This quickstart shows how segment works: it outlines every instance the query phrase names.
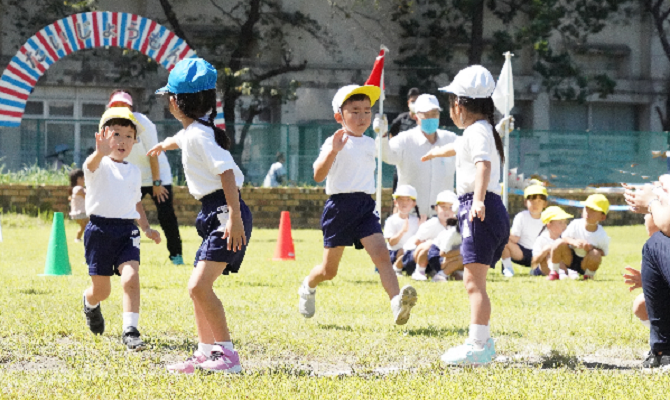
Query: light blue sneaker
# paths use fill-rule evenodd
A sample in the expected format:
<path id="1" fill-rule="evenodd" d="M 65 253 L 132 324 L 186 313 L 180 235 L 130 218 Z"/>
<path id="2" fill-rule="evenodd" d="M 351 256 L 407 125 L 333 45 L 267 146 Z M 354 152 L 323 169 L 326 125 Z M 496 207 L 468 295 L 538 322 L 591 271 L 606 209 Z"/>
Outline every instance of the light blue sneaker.
<path id="1" fill-rule="evenodd" d="M 478 366 L 487 364 L 493 361 L 496 356 L 493 339 L 489 338 L 483 348 L 478 350 L 471 339 L 466 340 L 465 344 L 449 349 L 446 353 L 442 355 L 441 360 L 448 365 L 473 366 Z"/>
<path id="2" fill-rule="evenodd" d="M 174 265 L 184 265 L 184 263 L 182 255 L 176 255 L 174 256 L 170 256 L 170 259 Z"/>

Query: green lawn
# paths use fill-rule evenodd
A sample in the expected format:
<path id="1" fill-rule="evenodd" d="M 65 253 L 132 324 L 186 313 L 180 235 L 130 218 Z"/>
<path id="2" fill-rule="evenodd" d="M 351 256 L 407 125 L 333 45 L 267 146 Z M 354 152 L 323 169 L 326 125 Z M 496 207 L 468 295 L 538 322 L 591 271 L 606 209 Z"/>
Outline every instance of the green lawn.
<path id="1" fill-rule="evenodd" d="M 189 356 L 197 341 L 186 284 L 191 270 L 190 266 L 175 267 L 168 262 L 165 247 L 142 240 L 142 307 L 139 330 L 153 349 L 138 353 L 127 353 L 121 343 L 121 289 L 115 280 L 111 298 L 102 304 L 108 332 L 95 338 L 86 328 L 81 309 L 81 293 L 90 281 L 83 260 L 83 245 L 72 243 L 77 226 L 66 221 L 73 276 L 42 277 L 51 224 L 38 218 L 7 214 L 1 216 L 4 241 L 0 245 L 0 398 L 344 398 L 479 398 L 483 399 L 550 398 L 663 398 L 667 391 L 670 375 L 661 371 L 643 371 L 638 367 L 647 348 L 648 332 L 629 311 L 637 292 L 629 293 L 620 276 L 625 265 L 639 266 L 640 251 L 646 235 L 642 226 L 606 228 L 612 239 L 611 252 L 593 281 L 551 281 L 527 276 L 528 270 L 517 266 L 517 276 L 507 281 L 496 271 L 490 273 L 488 286 L 493 305 L 491 328 L 499 358 L 492 366 L 474 369 L 444 368 L 438 358 L 450 346 L 462 343 L 467 335 L 469 308 L 462 282 L 439 284 L 415 282 L 420 299 L 407 326 L 394 327 L 388 300 L 365 252 L 346 250 L 338 278 L 319 287 L 316 317 L 306 321 L 297 311 L 297 287 L 305 275 L 321 258 L 321 234 L 315 230 L 293 231 L 298 262 L 271 262 L 278 230 L 255 230 L 240 274 L 220 278 L 215 287 L 226 308 L 233 338 L 241 357 L 244 373 L 238 376 L 207 375 L 177 376 L 165 373 L 164 364 Z M 192 259 L 199 242 L 194 227 L 183 226 L 185 259 Z M 408 278 L 401 278 L 401 285 L 412 281 Z"/>

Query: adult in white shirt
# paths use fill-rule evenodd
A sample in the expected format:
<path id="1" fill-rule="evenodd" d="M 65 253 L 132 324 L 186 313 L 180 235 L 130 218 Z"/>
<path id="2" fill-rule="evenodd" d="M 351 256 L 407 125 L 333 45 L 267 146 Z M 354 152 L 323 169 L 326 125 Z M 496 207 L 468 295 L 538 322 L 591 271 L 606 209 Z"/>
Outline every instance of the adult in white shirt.
<path id="1" fill-rule="evenodd" d="M 455 158 L 435 158 L 426 162 L 421 162 L 421 157 L 435 147 L 439 147 L 454 142 L 457 137 L 455 133 L 449 131 L 438 129 L 441 108 L 436 97 L 429 94 L 422 94 L 417 99 L 414 106 L 418 123 L 417 127 L 401 133 L 390 139 L 388 137 L 382 138 L 382 160 L 389 164 L 396 165 L 398 173 L 398 185 L 410 185 L 417 189 L 417 203 L 420 214 L 428 217 L 431 213 L 431 205 L 435 204 L 438 193 L 447 190 L 454 190 L 455 166 Z"/>
<path id="2" fill-rule="evenodd" d="M 174 265 L 183 265 L 182 248 L 182 243 L 180 235 L 178 221 L 173 208 L 172 181 L 171 169 L 165 154 L 163 153 L 158 156 L 146 156 L 147 152 L 158 143 L 156 127 L 146 116 L 138 112 L 133 112 L 134 116 L 144 128 L 143 132 L 138 132 L 137 140 L 126 160 L 140 169 L 142 182 L 141 193 L 142 198 L 148 194 L 150 194 L 157 209 L 158 219 L 166 238 L 169 257 Z M 133 101 L 131 95 L 126 91 L 118 89 L 113 91 L 107 107 L 125 107 L 133 111 Z"/>
<path id="3" fill-rule="evenodd" d="M 286 172 L 284 165 L 285 159 L 283 153 L 279 152 L 276 157 L 276 162 L 272 164 L 264 180 L 263 187 L 276 187 L 283 183 Z"/>

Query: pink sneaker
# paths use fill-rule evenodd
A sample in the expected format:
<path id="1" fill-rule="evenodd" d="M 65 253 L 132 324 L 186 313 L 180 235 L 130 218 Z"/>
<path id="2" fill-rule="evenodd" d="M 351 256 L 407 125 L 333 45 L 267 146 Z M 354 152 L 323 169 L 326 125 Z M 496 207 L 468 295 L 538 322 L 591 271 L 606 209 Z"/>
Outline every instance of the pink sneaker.
<path id="1" fill-rule="evenodd" d="M 546 279 L 550 281 L 558 280 L 559 279 L 559 275 L 558 272 L 554 271 L 551 271 L 547 277 Z"/>
<path id="2" fill-rule="evenodd" d="M 230 350 L 223 348 L 219 345 L 215 345 L 209 358 L 205 361 L 199 364 L 198 367 L 204 370 L 212 372 L 237 373 L 241 373 L 241 367 L 238 353 L 234 350 Z"/>
<path id="3" fill-rule="evenodd" d="M 176 373 L 193 374 L 197 365 L 207 361 L 207 357 L 202 353 L 196 350 L 193 355 L 183 362 L 172 364 L 165 367 L 170 372 Z"/>

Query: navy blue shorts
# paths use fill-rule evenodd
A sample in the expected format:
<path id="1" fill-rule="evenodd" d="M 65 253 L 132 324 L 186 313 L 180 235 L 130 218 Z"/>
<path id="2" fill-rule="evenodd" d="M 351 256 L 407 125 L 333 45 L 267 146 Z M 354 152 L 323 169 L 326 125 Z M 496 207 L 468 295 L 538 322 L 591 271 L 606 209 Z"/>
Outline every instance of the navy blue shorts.
<path id="1" fill-rule="evenodd" d="M 532 250 L 525 247 L 519 244 L 517 244 L 521 250 L 523 254 L 523 255 L 522 259 L 518 260 L 513 259 L 512 257 L 512 261 L 517 264 L 528 267 L 530 267 L 532 262 Z"/>
<path id="2" fill-rule="evenodd" d="M 245 255 L 246 249 L 251 237 L 252 227 L 252 216 L 250 211 L 240 196 L 240 208 L 241 216 L 247 241 L 247 245 L 243 245 L 241 250 L 233 251 L 227 249 L 227 239 L 222 239 L 224 226 L 228 218 L 228 208 L 223 190 L 218 190 L 201 198 L 202 207 L 196 219 L 196 227 L 198 234 L 203 240 L 195 256 L 194 267 L 200 261 L 207 261 L 224 262 L 228 264 L 223 272 L 224 275 L 238 272 Z"/>
<path id="3" fill-rule="evenodd" d="M 408 250 L 406 251 L 405 251 L 402 257 L 402 261 L 403 271 L 410 275 L 415 271 L 416 267 L 416 263 L 414 257 L 414 250 Z"/>
<path id="4" fill-rule="evenodd" d="M 91 215 L 84 234 L 85 258 L 89 268 L 89 275 L 110 276 L 119 274 L 118 266 L 130 261 L 140 261 L 140 236 L 139 229 L 132 219 L 107 218 Z"/>
<path id="5" fill-rule="evenodd" d="M 441 265 L 444 260 L 440 255 L 440 249 L 435 245 L 431 245 L 428 252 L 428 262 L 427 273 L 432 272 L 436 273 L 442 270 L 442 266 Z"/>
<path id="6" fill-rule="evenodd" d="M 397 254 L 399 250 L 389 250 L 390 260 L 391 258 L 391 264 L 393 264 L 395 263 L 397 258 Z"/>
<path id="7" fill-rule="evenodd" d="M 321 226 L 325 248 L 333 248 L 343 246 L 353 246 L 357 249 L 363 248 L 360 240 L 376 233 L 382 233 L 379 217 L 375 212 L 375 202 L 370 195 L 360 192 L 331 195 L 326 202 L 321 219 Z"/>
<path id="8" fill-rule="evenodd" d="M 503 204 L 500 196 L 491 192 L 486 192 L 484 203 L 485 207 L 485 218 L 482 222 L 478 217 L 469 222 L 469 213 L 472 206 L 473 193 L 469 193 L 459 196 L 460 205 L 458 219 L 462 237 L 461 254 L 463 258 L 463 264 L 479 263 L 492 266 L 501 258 L 504 249 L 509 240 L 510 228 L 509 217 L 506 209 Z"/>
<path id="9" fill-rule="evenodd" d="M 576 255 L 575 251 L 571 247 L 572 257 L 572 262 L 570 266 L 568 266 L 568 270 L 569 269 L 576 271 L 581 275 L 585 275 L 585 271 L 582 269 L 581 265 L 583 258 Z"/>
<path id="10" fill-rule="evenodd" d="M 530 273 L 531 276 L 544 276 L 544 274 L 542 272 L 540 267 L 539 266 L 531 270 Z"/>

